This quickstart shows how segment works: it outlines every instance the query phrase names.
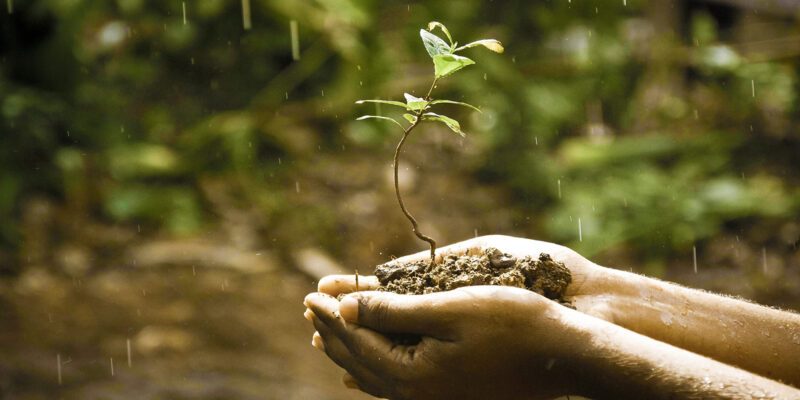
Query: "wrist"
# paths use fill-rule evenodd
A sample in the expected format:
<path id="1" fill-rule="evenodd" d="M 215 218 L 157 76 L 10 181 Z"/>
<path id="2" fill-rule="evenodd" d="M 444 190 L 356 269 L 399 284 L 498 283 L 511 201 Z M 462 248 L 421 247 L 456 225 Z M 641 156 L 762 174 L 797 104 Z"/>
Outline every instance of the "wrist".
<path id="1" fill-rule="evenodd" d="M 597 346 L 603 333 L 603 328 L 596 323 L 602 321 L 574 310 L 559 306 L 564 309 L 561 315 L 560 322 L 563 327 L 559 334 L 561 346 L 559 356 L 553 364 L 553 368 L 559 376 L 563 377 L 564 385 L 567 390 L 563 395 L 575 395 L 592 398 L 603 391 L 601 387 L 605 379 L 602 375 L 607 372 L 605 368 L 596 363 L 595 355 L 603 350 Z"/>
<path id="2" fill-rule="evenodd" d="M 587 378 L 591 378 L 595 375 L 594 366 L 587 354 L 591 354 L 597 328 L 590 322 L 597 320 L 582 313 L 547 300 L 543 307 L 534 312 L 538 317 L 531 320 L 531 328 L 525 336 L 527 340 L 523 356 L 527 364 L 524 369 L 528 371 L 541 371 L 547 387 L 556 390 L 550 393 L 542 393 L 543 387 L 531 387 L 529 392 L 554 397 L 569 395 L 588 396 L 593 385 L 586 384 Z"/>

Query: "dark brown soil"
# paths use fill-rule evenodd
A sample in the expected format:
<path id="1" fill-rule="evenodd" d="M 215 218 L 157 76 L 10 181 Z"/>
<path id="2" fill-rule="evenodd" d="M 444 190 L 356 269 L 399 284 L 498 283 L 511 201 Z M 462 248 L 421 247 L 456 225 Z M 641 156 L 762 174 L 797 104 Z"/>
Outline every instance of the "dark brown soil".
<path id="1" fill-rule="evenodd" d="M 530 257 L 518 259 L 495 248 L 488 248 L 479 256 L 447 256 L 441 263 L 431 266 L 428 259 L 406 264 L 390 264 L 378 266 L 375 273 L 381 285 L 378 290 L 407 294 L 424 294 L 450 290 L 465 286 L 486 285 L 499 285 L 523 288 L 533 291 L 550 299 L 562 302 L 565 290 L 572 280 L 570 271 L 562 263 L 553 261 L 549 254 L 541 253 L 538 259 Z"/>

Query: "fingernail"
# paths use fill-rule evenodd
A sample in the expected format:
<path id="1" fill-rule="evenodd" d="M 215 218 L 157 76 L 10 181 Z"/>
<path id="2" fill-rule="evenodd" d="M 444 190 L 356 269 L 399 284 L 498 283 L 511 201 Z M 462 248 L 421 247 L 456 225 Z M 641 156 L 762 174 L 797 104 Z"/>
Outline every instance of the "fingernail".
<path id="1" fill-rule="evenodd" d="M 318 332 L 315 332 L 313 336 L 312 337 L 312 346 L 316 348 L 321 351 L 324 351 L 325 347 L 324 348 L 324 343 L 321 337 Z"/>
<path id="2" fill-rule="evenodd" d="M 360 388 L 355 380 L 351 375 L 347 374 L 343 376 L 342 381 L 345 386 L 350 389 L 360 390 Z"/>
<path id="3" fill-rule="evenodd" d="M 306 296 L 303 301 L 304 307 L 305 305 L 308 309 L 310 303 L 309 300 L 310 297 L 315 295 L 315 293 L 311 293 Z"/>
<path id="4" fill-rule="evenodd" d="M 305 319 L 306 319 L 310 322 L 313 322 L 313 318 L 314 314 L 313 313 L 310 309 L 306 309 L 303 315 L 304 315 Z"/>
<path id="5" fill-rule="evenodd" d="M 358 321 L 358 311 L 359 303 L 358 299 L 354 296 L 346 296 L 340 301 L 339 306 L 339 315 L 347 321 L 354 322 Z"/>

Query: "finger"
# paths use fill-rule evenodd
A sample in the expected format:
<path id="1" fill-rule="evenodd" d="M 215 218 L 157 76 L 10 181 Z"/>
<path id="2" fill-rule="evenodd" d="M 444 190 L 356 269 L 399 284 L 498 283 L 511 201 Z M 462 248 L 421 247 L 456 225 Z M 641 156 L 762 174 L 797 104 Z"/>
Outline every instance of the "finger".
<path id="1" fill-rule="evenodd" d="M 342 377 L 342 382 L 347 388 L 351 389 L 360 390 L 360 385 L 359 387 L 357 380 L 350 373 L 346 372 L 345 372 Z"/>
<path id="2" fill-rule="evenodd" d="M 323 337 L 328 355 L 331 351 L 329 336 L 333 336 L 344 344 L 352 356 L 359 362 L 381 376 L 395 377 L 403 375 L 406 371 L 413 358 L 408 346 L 396 346 L 388 337 L 354 323 L 347 324 L 338 311 L 338 301 L 328 296 L 321 294 L 317 296 L 309 295 L 307 298 L 309 306 L 314 313 L 313 322 L 316 329 Z"/>
<path id="3" fill-rule="evenodd" d="M 313 335 L 312 336 L 312 340 L 311 342 L 312 346 L 323 352 L 325 351 L 324 342 L 321 336 L 318 331 L 315 331 Z"/>
<path id="4" fill-rule="evenodd" d="M 318 291 L 336 297 L 342 294 L 351 293 L 357 291 L 361 291 L 374 290 L 378 288 L 379 282 L 376 277 L 371 275 L 363 276 L 359 276 L 357 284 L 356 283 L 356 275 L 330 275 L 320 279 L 318 286 Z"/>
<path id="5" fill-rule="evenodd" d="M 462 295 L 457 292 L 443 292 L 424 295 L 403 295 L 387 292 L 361 292 L 344 297 L 339 304 L 339 315 L 346 320 L 382 333 L 402 333 L 423 335 L 443 339 L 449 339 L 455 320 L 455 315 L 452 311 L 452 301 Z"/>
<path id="6" fill-rule="evenodd" d="M 305 297 L 304 303 L 311 312 L 312 322 L 316 319 L 320 320 L 331 329 L 335 330 L 337 334 L 343 333 L 344 327 L 344 320 L 340 317 L 339 310 L 339 302 L 332 296 L 322 293 L 312 293 Z"/>
<path id="7" fill-rule="evenodd" d="M 351 377 L 355 379 L 357 388 L 370 394 L 377 397 L 383 397 L 383 392 L 382 388 L 386 387 L 384 380 L 375 373 L 369 369 L 357 358 L 353 354 L 345 343 L 337 336 L 332 329 L 316 318 L 313 321 L 317 328 L 327 356 L 336 364 L 346 370 Z"/>

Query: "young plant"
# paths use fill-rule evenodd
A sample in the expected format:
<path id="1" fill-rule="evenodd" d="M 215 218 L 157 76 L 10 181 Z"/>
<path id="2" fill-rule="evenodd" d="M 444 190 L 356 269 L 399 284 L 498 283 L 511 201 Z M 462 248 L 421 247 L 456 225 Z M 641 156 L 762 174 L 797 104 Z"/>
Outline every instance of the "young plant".
<path id="1" fill-rule="evenodd" d="M 405 206 L 399 187 L 398 178 L 399 158 L 404 144 L 414 129 L 422 122 L 430 121 L 442 123 L 455 133 L 464 136 L 460 123 L 454 119 L 431 111 L 432 107 L 441 104 L 453 104 L 467 107 L 480 112 L 477 107 L 463 102 L 441 99 L 435 99 L 431 97 L 438 81 L 476 62 L 469 58 L 455 54 L 473 47 L 482 46 L 497 53 L 503 53 L 504 49 L 500 42 L 494 39 L 482 39 L 459 47 L 457 42 L 454 42 L 448 29 L 441 23 L 434 21 L 428 24 L 428 30 L 421 29 L 420 34 L 425 48 L 432 59 L 434 66 L 434 77 L 432 83 L 425 96 L 421 98 L 412 95 L 408 93 L 404 93 L 405 102 L 385 100 L 359 100 L 355 104 L 375 103 L 385 104 L 402 108 L 406 111 L 403 116 L 408 125 L 404 126 L 401 122 L 393 118 L 377 115 L 365 115 L 356 120 L 377 119 L 392 122 L 402 129 L 403 134 L 396 148 L 393 161 L 395 194 L 400 207 L 404 215 L 411 222 L 413 233 L 421 240 L 427 242 L 430 246 L 431 265 L 434 265 L 436 244 L 434 239 L 420 232 L 418 223 Z M 432 32 L 437 28 L 441 30 L 447 38 L 447 42 Z"/>

